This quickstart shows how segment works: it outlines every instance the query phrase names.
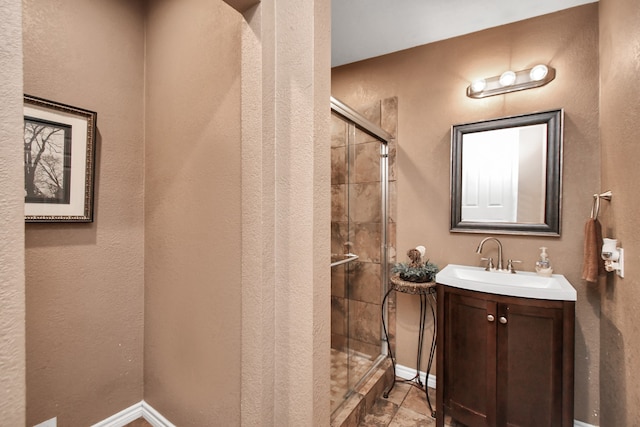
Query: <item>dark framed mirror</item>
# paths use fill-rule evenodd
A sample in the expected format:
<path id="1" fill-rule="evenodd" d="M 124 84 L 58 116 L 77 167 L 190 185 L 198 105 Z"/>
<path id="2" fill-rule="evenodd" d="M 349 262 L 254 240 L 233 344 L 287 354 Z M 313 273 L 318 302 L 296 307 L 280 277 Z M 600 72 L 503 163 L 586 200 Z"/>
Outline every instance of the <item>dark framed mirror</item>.
<path id="1" fill-rule="evenodd" d="M 451 232 L 560 236 L 562 188 L 562 149 L 563 109 L 547 111 L 494 119 L 478 122 L 454 125 L 451 132 Z"/>

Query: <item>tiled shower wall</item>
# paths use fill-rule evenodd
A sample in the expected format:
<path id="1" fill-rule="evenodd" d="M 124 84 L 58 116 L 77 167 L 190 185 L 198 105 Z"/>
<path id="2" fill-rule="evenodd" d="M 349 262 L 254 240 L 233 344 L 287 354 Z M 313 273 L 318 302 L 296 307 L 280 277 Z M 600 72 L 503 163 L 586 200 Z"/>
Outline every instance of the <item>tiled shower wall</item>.
<path id="1" fill-rule="evenodd" d="M 344 351 L 348 349 L 375 358 L 381 351 L 381 307 L 383 287 L 382 276 L 382 225 L 380 167 L 380 142 L 362 131 L 355 129 L 355 144 L 347 145 L 348 135 L 348 125 L 338 116 L 332 114 L 332 248 L 332 254 L 354 253 L 360 257 L 357 261 L 332 268 L 332 348 Z M 357 108 L 368 120 L 390 133 L 394 138 L 389 145 L 389 205 L 387 233 L 389 263 L 395 262 L 396 211 L 396 161 L 397 97 L 382 100 L 364 109 Z M 393 292 L 388 300 L 391 336 L 395 330 L 395 296 Z M 348 194 L 351 199 L 350 206 L 347 199 Z"/>

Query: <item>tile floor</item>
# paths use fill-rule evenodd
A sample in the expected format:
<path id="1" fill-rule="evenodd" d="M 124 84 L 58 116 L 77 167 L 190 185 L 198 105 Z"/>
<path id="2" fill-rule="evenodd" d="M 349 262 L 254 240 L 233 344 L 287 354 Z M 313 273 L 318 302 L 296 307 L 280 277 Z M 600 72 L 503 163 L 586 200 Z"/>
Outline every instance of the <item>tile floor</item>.
<path id="1" fill-rule="evenodd" d="M 412 383 L 402 382 L 397 382 L 388 398 L 379 397 L 371 410 L 361 422 L 358 427 L 431 427 L 436 425 L 436 420 L 430 416 L 431 412 L 424 391 Z M 429 396 L 432 405 L 435 411 L 435 389 L 429 388 Z M 449 420 L 445 420 L 445 426 L 450 427 L 463 427 L 462 425 Z"/>
<path id="2" fill-rule="evenodd" d="M 358 427 L 431 427 L 435 426 L 435 420 L 430 416 L 430 412 L 424 392 L 417 387 L 409 383 L 397 382 L 394 388 L 387 399 L 382 397 L 378 398 L 371 410 L 362 421 Z M 125 427 L 152 427 L 145 419 L 138 419 L 126 425 Z M 435 408 L 435 389 L 429 389 L 432 404 Z M 454 422 L 446 422 L 444 426 L 451 427 L 464 427 Z"/>

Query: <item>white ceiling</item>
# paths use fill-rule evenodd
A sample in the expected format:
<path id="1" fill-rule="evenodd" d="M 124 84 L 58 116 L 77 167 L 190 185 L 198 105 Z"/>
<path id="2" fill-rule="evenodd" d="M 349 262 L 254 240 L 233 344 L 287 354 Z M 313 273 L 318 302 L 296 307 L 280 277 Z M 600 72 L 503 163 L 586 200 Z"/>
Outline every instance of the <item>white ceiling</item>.
<path id="1" fill-rule="evenodd" d="M 596 2 L 598 0 L 332 0 L 332 66 L 338 66 L 445 39 L 561 10 L 588 3 Z"/>

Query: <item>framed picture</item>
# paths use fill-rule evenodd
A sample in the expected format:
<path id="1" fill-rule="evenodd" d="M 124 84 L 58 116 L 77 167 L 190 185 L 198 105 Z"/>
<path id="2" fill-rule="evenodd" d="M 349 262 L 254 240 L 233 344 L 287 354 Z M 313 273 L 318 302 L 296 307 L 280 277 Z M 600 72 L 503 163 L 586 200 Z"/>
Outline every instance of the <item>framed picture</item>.
<path id="1" fill-rule="evenodd" d="M 31 96 L 24 95 L 24 164 L 25 186 L 25 222 L 93 222 L 93 199 L 96 125 L 97 113 Z"/>

